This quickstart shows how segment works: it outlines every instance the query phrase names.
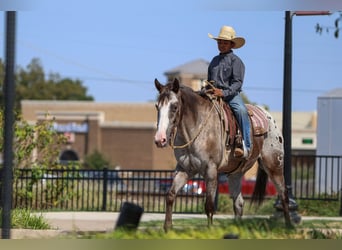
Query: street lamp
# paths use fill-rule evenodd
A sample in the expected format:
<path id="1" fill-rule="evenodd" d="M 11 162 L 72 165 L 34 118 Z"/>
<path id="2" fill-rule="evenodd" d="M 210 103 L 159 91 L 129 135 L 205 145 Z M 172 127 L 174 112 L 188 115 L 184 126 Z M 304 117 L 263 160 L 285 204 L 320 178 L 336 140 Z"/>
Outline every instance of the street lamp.
<path id="1" fill-rule="evenodd" d="M 12 195 L 12 179 L 13 173 L 12 169 L 13 155 L 13 138 L 14 116 L 15 88 L 14 68 L 15 64 L 15 45 L 16 11 L 6 11 L 6 39 L 5 62 L 4 93 L 4 164 L 2 170 L 1 196 L 2 218 L 2 228 L 1 233 L 2 239 L 10 239 L 11 221 Z"/>
<path id="2" fill-rule="evenodd" d="M 282 125 L 284 141 L 284 171 L 285 185 L 287 189 L 289 198 L 289 206 L 291 219 L 295 222 L 300 222 L 301 218 L 297 213 L 298 205 L 294 199 L 292 191 L 291 168 L 292 143 L 291 142 L 292 122 L 291 118 L 292 112 L 292 17 L 296 15 L 297 16 L 329 15 L 332 14 L 328 11 L 285 11 L 285 21 L 284 64 L 283 92 L 283 104 L 282 121 Z M 278 211 L 281 210 L 281 203 L 278 198 L 275 204 L 275 207 Z M 277 217 L 280 215 L 274 215 Z"/>

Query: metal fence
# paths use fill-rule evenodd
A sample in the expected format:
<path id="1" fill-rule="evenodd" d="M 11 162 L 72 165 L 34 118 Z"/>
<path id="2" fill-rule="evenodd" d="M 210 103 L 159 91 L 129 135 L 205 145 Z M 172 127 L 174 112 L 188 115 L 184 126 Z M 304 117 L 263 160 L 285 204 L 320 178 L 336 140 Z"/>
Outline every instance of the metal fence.
<path id="1" fill-rule="evenodd" d="M 14 171 L 13 206 L 17 208 L 22 207 L 39 210 L 99 211 L 120 211 L 121 205 L 125 202 L 131 202 L 142 206 L 145 212 L 165 213 L 165 195 L 172 182 L 174 171 L 154 170 L 110 170 L 106 169 L 98 171 L 94 170 L 80 170 L 72 169 L 56 170 L 18 169 Z M 292 178 L 293 194 L 296 199 L 327 200 L 342 201 L 342 156 L 317 156 L 295 155 L 292 159 Z M 203 192 L 199 192 L 200 188 L 199 184 L 205 182 L 199 177 L 192 180 L 192 184 L 186 185 L 178 195 L 174 207 L 174 213 L 203 213 L 205 198 Z"/>
<path id="2" fill-rule="evenodd" d="M 305 155 L 292 155 L 292 177 L 293 195 L 298 199 L 325 200 L 342 200 L 341 194 L 342 184 L 342 156 L 327 156 Z"/>
<path id="3" fill-rule="evenodd" d="M 129 202 L 137 204 L 143 207 L 145 212 L 164 212 L 165 195 L 172 182 L 174 171 L 138 170 L 120 170 L 120 171 L 104 169 L 105 170 L 80 170 L 70 169 L 41 171 L 29 169 L 18 169 L 15 173 L 14 186 L 13 207 L 21 207 L 30 208 L 34 210 L 61 210 L 84 211 L 120 211 L 121 205 L 125 202 Z M 201 213 L 203 210 L 204 194 L 195 192 L 190 188 L 181 191 L 175 202 L 175 213 Z"/>

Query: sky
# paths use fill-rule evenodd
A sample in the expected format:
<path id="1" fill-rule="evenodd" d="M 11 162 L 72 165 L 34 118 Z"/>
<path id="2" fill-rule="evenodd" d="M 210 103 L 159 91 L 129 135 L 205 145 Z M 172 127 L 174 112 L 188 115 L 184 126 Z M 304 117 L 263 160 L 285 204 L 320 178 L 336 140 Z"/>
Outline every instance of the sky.
<path id="1" fill-rule="evenodd" d="M 162 82 L 166 82 L 165 72 L 173 68 L 197 59 L 203 59 L 209 62 L 218 52 L 216 42 L 208 37 L 208 32 L 217 36 L 222 25 L 232 26 L 236 31 L 237 35 L 246 38 L 245 46 L 234 51 L 245 63 L 246 69 L 243 91 L 251 102 L 269 106 L 271 111 L 281 111 L 283 102 L 284 37 L 285 13 L 283 6 L 243 5 L 231 0 L 177 0 L 169 1 L 151 0 L 139 1 L 128 0 L 122 1 L 100 0 L 96 1 L 76 0 L 43 1 L 35 0 L 31 7 L 17 10 L 16 29 L 16 49 L 15 62 L 18 67 L 25 68 L 34 57 L 39 59 L 46 74 L 57 73 L 61 76 L 81 80 L 89 95 L 94 97 L 96 102 L 143 102 L 154 101 L 157 95 L 154 85 L 155 78 Z M 333 26 L 335 19 L 339 17 L 335 6 L 325 9 L 320 5 L 297 5 L 298 10 L 307 10 L 311 8 L 321 10 L 332 10 L 331 16 L 293 16 L 292 21 L 293 29 L 292 50 L 292 111 L 317 111 L 317 97 L 342 86 L 342 32 L 339 39 L 334 38 L 332 32 L 317 34 L 314 27 L 319 23 L 324 26 Z M 5 12 L 1 11 L 0 18 L 0 42 L 4 49 L 5 23 Z M 7 10 L 5 6 L 0 4 L 0 9 Z M 0 56 L 4 59 L 4 51 Z"/>

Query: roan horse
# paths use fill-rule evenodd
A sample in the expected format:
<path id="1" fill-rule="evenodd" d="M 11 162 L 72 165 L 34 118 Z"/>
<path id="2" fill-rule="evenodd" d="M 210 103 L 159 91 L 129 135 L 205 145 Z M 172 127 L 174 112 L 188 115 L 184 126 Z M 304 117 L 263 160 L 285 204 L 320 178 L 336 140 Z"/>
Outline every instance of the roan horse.
<path id="1" fill-rule="evenodd" d="M 164 226 L 164 230 L 168 231 L 172 226 L 172 214 L 173 204 L 178 191 L 186 184 L 187 180 L 198 174 L 204 177 L 206 186 L 206 193 L 205 210 L 208 220 L 208 227 L 213 223 L 214 203 L 217 187 L 217 175 L 222 172 L 227 173 L 228 177 L 230 197 L 233 199 L 235 218 L 242 218 L 244 201 L 241 193 L 241 180 L 244 174 L 248 170 L 258 161 L 258 173 L 252 201 L 261 203 L 264 197 L 268 175 L 275 185 L 283 208 L 286 225 L 291 225 L 288 206 L 289 202 L 283 176 L 283 137 L 276 125 L 274 120 L 268 112 L 262 109 L 264 115 L 269 122 L 264 136 L 252 136 L 252 147 L 248 158 L 235 158 L 232 150 L 226 148 L 227 134 L 222 127 L 220 114 L 215 107 L 214 101 L 200 95 L 190 88 L 180 84 L 177 79 L 165 85 L 155 79 L 155 86 L 159 93 L 156 106 L 158 114 L 157 123 L 157 129 L 154 140 L 157 147 L 166 147 L 169 143 L 173 149 L 177 163 L 176 172 L 171 186 L 166 195 L 166 210 Z"/>

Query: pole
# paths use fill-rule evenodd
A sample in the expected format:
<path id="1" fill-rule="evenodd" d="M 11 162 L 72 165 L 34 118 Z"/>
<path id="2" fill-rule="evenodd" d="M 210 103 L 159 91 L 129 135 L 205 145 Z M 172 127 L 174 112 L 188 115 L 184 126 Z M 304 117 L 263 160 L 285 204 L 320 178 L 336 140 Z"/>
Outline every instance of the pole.
<path id="1" fill-rule="evenodd" d="M 285 26 L 284 49 L 284 65 L 283 88 L 283 103 L 282 122 L 282 126 L 284 141 L 284 170 L 283 170 L 285 182 L 285 186 L 288 194 L 289 200 L 289 209 L 291 220 L 296 223 L 298 223 L 301 221 L 301 217 L 297 214 L 298 206 L 293 196 L 292 189 L 291 165 L 292 147 L 292 138 L 291 140 L 292 132 L 292 18 L 293 14 L 289 11 L 285 11 Z M 283 212 L 282 203 L 278 197 L 274 205 L 276 211 L 273 217 L 277 218 L 281 218 L 283 216 Z"/>
<path id="2" fill-rule="evenodd" d="M 286 11 L 285 16 L 285 39 L 284 44 L 284 65 L 283 88 L 283 102 L 282 123 L 284 142 L 284 172 L 285 184 L 288 190 L 289 198 L 292 198 L 293 194 L 292 193 L 291 168 L 291 147 L 292 143 L 291 139 L 292 119 L 292 56 L 292 15 L 290 11 Z"/>
<path id="3" fill-rule="evenodd" d="M 283 90 L 283 107 L 282 122 L 284 142 L 284 173 L 285 185 L 288 193 L 289 199 L 289 207 L 291 219 L 296 223 L 301 221 L 301 217 L 297 214 L 298 206 L 293 196 L 292 187 L 291 167 L 292 145 L 291 137 L 292 127 L 292 18 L 294 15 L 299 16 L 329 15 L 331 15 L 330 11 L 285 11 L 285 27 L 284 50 L 284 67 Z M 281 210 L 281 203 L 278 198 L 274 206 L 278 211 Z M 273 216 L 278 217 L 277 213 Z"/>
<path id="4" fill-rule="evenodd" d="M 11 218 L 12 198 L 12 179 L 13 173 L 12 169 L 13 159 L 13 141 L 14 119 L 15 84 L 14 74 L 15 60 L 15 31 L 16 11 L 6 11 L 6 37 L 5 66 L 4 93 L 4 101 L 5 99 L 4 108 L 4 164 L 2 174 L 2 238 L 5 239 L 10 239 Z"/>

